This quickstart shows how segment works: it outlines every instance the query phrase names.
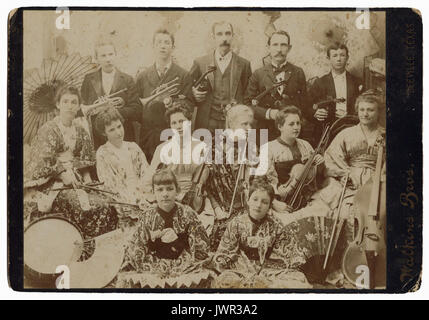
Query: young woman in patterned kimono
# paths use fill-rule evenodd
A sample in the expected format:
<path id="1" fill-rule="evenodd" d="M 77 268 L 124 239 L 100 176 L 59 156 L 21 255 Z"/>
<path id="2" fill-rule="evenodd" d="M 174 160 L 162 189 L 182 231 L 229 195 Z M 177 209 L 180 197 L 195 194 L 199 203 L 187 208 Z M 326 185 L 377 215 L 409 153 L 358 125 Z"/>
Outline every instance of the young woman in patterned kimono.
<path id="1" fill-rule="evenodd" d="M 246 164 L 241 177 L 238 177 L 240 165 L 238 160 L 242 158 L 244 149 L 239 149 L 239 142 L 246 141 L 247 137 L 238 137 L 227 137 L 221 144 L 213 142 L 212 163 L 210 166 L 210 175 L 208 184 L 209 194 L 211 197 L 211 201 L 216 213 L 216 220 L 213 228 L 213 232 L 210 238 L 211 242 L 211 250 L 215 252 L 226 228 L 227 223 L 233 219 L 237 215 L 242 213 L 247 201 L 248 184 L 250 181 L 250 166 Z M 254 115 L 252 109 L 247 106 L 246 105 L 233 105 L 227 112 L 226 117 L 226 127 L 232 131 L 242 129 L 242 132 L 247 134 L 249 129 L 251 129 L 254 121 Z M 237 179 L 240 178 L 234 201 L 232 200 Z M 227 143 L 227 139 L 232 143 Z M 229 158 L 233 154 L 233 159 Z M 231 205 L 232 203 L 232 209 L 230 213 Z M 255 155 L 257 150 L 254 150 Z"/>
<path id="2" fill-rule="evenodd" d="M 109 194 L 79 187 L 90 180 L 89 173 L 89 168 L 95 165 L 95 155 L 90 137 L 84 128 L 73 122 L 76 114 L 79 109 L 81 100 L 78 90 L 73 87 L 63 87 L 58 92 L 56 99 L 56 104 L 60 114 L 43 125 L 32 143 L 29 161 L 26 166 L 24 185 L 25 191 L 31 193 L 35 196 L 25 204 L 24 214 L 29 221 L 51 214 L 59 214 L 74 223 L 80 228 L 84 238 L 94 237 L 116 229 L 118 220 L 116 210 L 107 204 L 112 199 Z M 50 189 L 61 189 L 56 191 Z"/>
<path id="3" fill-rule="evenodd" d="M 293 229 L 285 229 L 280 221 L 271 214 L 270 210 L 274 196 L 274 189 L 264 178 L 260 177 L 254 179 L 249 190 L 248 208 L 240 215 L 229 221 L 218 248 L 213 258 L 212 263 L 221 274 L 214 280 L 213 287 L 226 288 L 311 288 L 304 274 L 299 271 L 299 266 L 305 262 L 305 256 L 309 253 L 304 247 L 307 240 L 296 238 Z"/>
<path id="4" fill-rule="evenodd" d="M 178 191 L 178 183 L 172 171 L 168 169 L 160 169 L 153 175 L 152 184 L 154 195 L 157 202 L 157 206 L 147 210 L 142 216 L 135 233 L 130 241 L 126 250 L 124 264 L 118 276 L 117 287 L 130 287 L 137 286 L 154 288 L 158 286 L 163 287 L 174 282 L 181 281 L 186 282 L 184 278 L 188 278 L 188 283 L 198 283 L 202 272 L 201 262 L 208 258 L 208 237 L 194 210 L 175 201 Z"/>
<path id="5" fill-rule="evenodd" d="M 311 145 L 305 140 L 297 138 L 301 131 L 301 122 L 302 118 L 300 110 L 294 106 L 288 106 L 278 112 L 276 118 L 275 123 L 280 132 L 280 136 L 268 143 L 268 168 L 267 176 L 270 182 L 273 186 L 279 199 L 283 199 L 289 194 L 294 191 L 294 186 L 297 180 L 290 176 L 291 171 L 294 165 L 299 164 L 304 164 L 314 151 Z M 294 210 L 285 203 L 275 199 L 273 203 L 275 210 L 282 212 L 291 212 Z M 324 167 L 322 164 L 324 160 L 322 155 L 318 154 L 314 156 L 314 164 L 317 168 L 318 175 L 322 176 Z M 310 192 L 315 192 L 317 187 L 315 184 Z M 307 198 L 312 194 L 306 194 Z"/>
<path id="6" fill-rule="evenodd" d="M 359 96 L 356 101 L 355 106 L 359 119 L 359 124 L 345 129 L 335 137 L 325 152 L 326 179 L 324 183 L 325 187 L 315 193 L 312 197 L 310 205 L 289 215 L 276 215 L 285 224 L 295 221 L 301 222 L 316 217 L 331 218 L 334 210 L 338 207 L 339 200 L 344 183 L 344 178 L 348 172 L 349 177 L 344 199 L 340 212 L 340 219 L 347 219 L 344 241 L 338 243 L 330 271 L 332 271 L 328 278 L 332 282 L 340 281 L 343 277 L 339 269 L 343 251 L 348 241 L 350 241 L 353 233 L 354 219 L 355 214 L 353 204 L 354 196 L 357 190 L 366 183 L 373 174 L 375 170 L 378 147 L 376 143 L 378 138 L 384 139 L 385 130 L 379 123 L 384 107 L 383 98 L 375 90 L 370 90 Z M 328 229 L 327 240 L 331 229 Z"/>
<path id="7" fill-rule="evenodd" d="M 104 183 L 105 188 L 117 194 L 115 200 L 124 204 L 145 205 L 146 202 L 143 196 L 145 191 L 143 181 L 143 176 L 147 173 L 149 165 L 144 154 L 138 145 L 134 142 L 124 141 L 124 134 L 123 119 L 119 112 L 113 107 L 106 109 L 98 114 L 95 121 L 95 128 L 100 135 L 107 137 L 107 142 L 99 147 L 96 154 L 96 160 L 97 174 L 100 181 Z M 140 211 L 135 209 L 131 206 L 117 205 L 117 209 L 121 214 L 121 222 L 127 223 L 134 219 L 138 219 Z"/>
<path id="8" fill-rule="evenodd" d="M 166 107 L 165 117 L 170 126 L 172 138 L 159 145 L 156 149 L 147 175 L 145 177 L 145 185 L 147 191 L 151 189 L 151 178 L 158 168 L 169 168 L 174 174 L 178 182 L 179 190 L 177 200 L 182 203 L 186 202 L 196 211 L 207 232 L 210 233 L 213 226 L 214 218 L 214 212 L 208 197 L 207 196 L 207 191 L 205 187 L 209 171 L 208 166 L 202 167 L 207 151 L 207 145 L 203 142 L 190 136 L 186 136 L 186 125 L 191 133 L 191 122 L 193 109 L 189 102 L 180 96 L 172 100 Z M 193 182 L 197 180 L 201 169 L 202 171 L 198 186 L 201 191 L 199 195 L 192 200 L 191 189 Z M 153 192 L 146 196 L 153 200 Z M 180 153 L 175 155 L 173 150 L 177 150 Z M 190 155 L 184 154 L 190 151 Z M 190 146 L 186 144 L 190 141 Z"/>

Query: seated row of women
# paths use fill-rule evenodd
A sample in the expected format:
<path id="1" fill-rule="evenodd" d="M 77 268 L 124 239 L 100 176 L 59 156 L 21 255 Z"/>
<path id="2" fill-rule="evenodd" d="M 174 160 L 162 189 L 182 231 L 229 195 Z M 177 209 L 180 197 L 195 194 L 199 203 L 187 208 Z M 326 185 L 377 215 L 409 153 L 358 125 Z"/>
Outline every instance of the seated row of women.
<path id="1" fill-rule="evenodd" d="M 374 173 L 378 146 L 376 140 L 385 133 L 378 121 L 383 107 L 380 97 L 371 92 L 364 93 L 355 101 L 359 123 L 343 130 L 334 137 L 324 153 L 314 155 L 314 150 L 308 142 L 298 138 L 301 130 L 301 115 L 299 109 L 291 105 L 278 113 L 276 121 L 281 136 L 268 143 L 268 171 L 264 177 L 249 177 L 250 167 L 237 162 L 218 164 L 183 163 L 165 164 L 162 158 L 162 152 L 168 143 L 176 143 L 181 150 L 188 147 L 183 139 L 184 123 L 192 120 L 192 109 L 185 100 L 177 99 L 167 111 L 165 116 L 171 128 L 178 132 L 180 139 L 171 139 L 158 146 L 150 166 L 137 143 L 124 141 L 123 119 L 115 108 L 111 107 L 99 113 L 95 122 L 95 129 L 106 138 L 106 143 L 98 148 L 95 156 L 89 133 L 74 121 L 81 102 L 78 90 L 72 87 L 65 87 L 58 92 L 57 100 L 58 116 L 44 125 L 31 145 L 31 154 L 25 166 L 24 186 L 27 193 L 24 214 L 26 223 L 48 215 L 60 214 L 80 227 L 84 238 L 92 238 L 117 228 L 132 228 L 135 232 L 127 248 L 123 267 L 117 280 L 117 286 L 128 286 L 126 275 L 130 273 L 149 273 L 144 279 L 171 277 L 211 270 L 217 274 L 211 287 L 274 287 L 305 288 L 322 276 L 309 265 L 313 256 L 322 255 L 319 244 L 329 238 L 333 210 L 338 206 L 344 175 L 349 177 L 345 199 L 340 209 L 341 217 L 350 221 L 348 231 L 353 229 L 353 195 Z M 309 160 L 321 181 L 299 194 L 304 200 L 297 205 L 289 200 L 296 190 L 301 173 L 296 175 L 297 164 L 306 164 Z M 226 117 L 227 125 L 230 129 L 251 129 L 254 120 L 252 109 L 244 105 L 236 105 L 229 110 Z M 335 273 L 339 268 L 338 260 L 332 262 L 328 273 Z M 200 148 L 201 141 L 192 138 L 191 149 Z M 316 222 L 315 216 L 325 219 L 322 228 Z M 220 144 L 212 143 L 213 155 Z M 221 151 L 227 154 L 229 145 L 224 145 Z M 231 146 L 237 148 L 237 142 Z"/>

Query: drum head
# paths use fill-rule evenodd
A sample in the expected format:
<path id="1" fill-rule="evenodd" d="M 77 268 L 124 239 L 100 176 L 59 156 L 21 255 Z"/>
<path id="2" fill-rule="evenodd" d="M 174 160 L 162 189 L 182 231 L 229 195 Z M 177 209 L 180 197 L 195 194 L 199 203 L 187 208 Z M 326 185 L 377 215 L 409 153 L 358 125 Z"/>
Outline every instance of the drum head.
<path id="1" fill-rule="evenodd" d="M 79 258 L 81 254 L 81 246 L 76 245 L 76 243 L 82 243 L 83 239 L 78 229 L 71 223 L 61 218 L 44 218 L 34 222 L 28 227 L 24 233 L 24 263 L 36 272 L 49 274 L 56 273 L 57 266 L 64 265 L 69 265 L 72 261 L 73 257 Z"/>

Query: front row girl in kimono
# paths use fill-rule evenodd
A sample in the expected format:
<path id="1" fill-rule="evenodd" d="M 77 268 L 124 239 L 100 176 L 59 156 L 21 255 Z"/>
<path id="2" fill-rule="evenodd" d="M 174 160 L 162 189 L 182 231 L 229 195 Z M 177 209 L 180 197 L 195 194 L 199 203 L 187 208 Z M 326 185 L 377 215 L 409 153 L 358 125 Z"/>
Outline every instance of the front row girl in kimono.
<path id="1" fill-rule="evenodd" d="M 285 228 L 279 220 L 273 216 L 270 210 L 275 195 L 273 187 L 262 177 L 256 177 L 250 187 L 247 209 L 228 223 L 212 262 L 220 274 L 213 282 L 213 287 L 226 288 L 311 288 L 304 274 L 298 269 L 305 261 L 305 255 L 311 253 L 305 248 L 306 242 L 297 242 L 301 239 L 296 238 L 292 228 Z"/>
<path id="2" fill-rule="evenodd" d="M 59 89 L 56 98 L 57 116 L 43 125 L 32 142 L 29 160 L 24 175 L 24 184 L 25 192 L 32 193 L 33 197 L 24 204 L 24 212 L 26 221 L 54 214 L 64 217 L 79 227 L 85 240 L 116 229 L 118 221 L 116 210 L 107 203 L 112 200 L 108 193 L 99 192 L 89 187 L 85 187 L 91 181 L 89 171 L 95 164 L 95 155 L 90 137 L 86 130 L 74 121 L 76 115 L 80 107 L 81 99 L 77 88 L 70 86 L 66 86 Z"/>
<path id="3" fill-rule="evenodd" d="M 206 233 L 194 210 L 176 201 L 177 194 L 180 190 L 174 173 L 168 169 L 160 169 L 152 176 L 152 186 L 157 205 L 146 210 L 141 217 L 136 230 L 129 243 L 125 253 L 125 257 L 122 269 L 118 276 L 117 287 L 149 286 L 153 288 L 160 284 L 162 288 L 165 284 L 163 280 L 181 277 L 189 277 L 202 271 L 198 263 L 208 258 L 209 241 Z"/>

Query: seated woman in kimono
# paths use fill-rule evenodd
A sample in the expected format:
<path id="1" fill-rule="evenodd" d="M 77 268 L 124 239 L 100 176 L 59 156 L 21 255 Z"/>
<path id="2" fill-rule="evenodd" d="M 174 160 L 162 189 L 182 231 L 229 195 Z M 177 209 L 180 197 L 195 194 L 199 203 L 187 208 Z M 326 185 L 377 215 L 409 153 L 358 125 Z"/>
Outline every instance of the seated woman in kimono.
<path id="1" fill-rule="evenodd" d="M 178 194 L 177 200 L 192 207 L 197 213 L 206 230 L 210 234 L 214 219 L 214 212 L 210 202 L 207 196 L 207 191 L 205 187 L 209 170 L 204 163 L 207 147 L 205 143 L 191 136 L 191 124 L 193 108 L 186 99 L 179 96 L 166 105 L 165 117 L 170 126 L 170 130 L 171 138 L 158 146 L 155 151 L 148 173 L 145 177 L 145 182 L 146 190 L 151 190 L 151 177 L 156 170 L 162 168 L 167 168 L 171 170 L 176 177 L 180 191 Z M 149 199 L 153 194 L 147 195 Z M 200 190 L 194 190 L 196 186 Z"/>
<path id="2" fill-rule="evenodd" d="M 115 200 L 124 205 L 116 205 L 118 211 L 124 219 L 124 223 L 127 219 L 138 218 L 138 211 L 134 210 L 132 206 L 128 206 L 125 204 L 136 205 L 145 205 L 145 200 L 143 196 L 144 192 L 143 176 L 148 170 L 149 165 L 144 154 L 138 145 L 134 142 L 124 141 L 124 132 L 123 119 L 119 112 L 113 107 L 109 107 L 98 114 L 95 121 L 95 128 L 100 135 L 107 138 L 107 142 L 99 147 L 96 154 L 96 160 L 97 174 L 100 181 L 104 183 L 105 188 L 117 194 Z"/>
<path id="3" fill-rule="evenodd" d="M 229 222 L 211 264 L 221 273 L 213 282 L 213 287 L 226 288 L 311 288 L 304 274 L 299 271 L 299 266 L 305 262 L 305 256 L 308 252 L 301 248 L 306 244 L 299 241 L 295 236 L 293 230 L 285 229 L 281 222 L 271 214 L 270 210 L 274 196 L 274 189 L 264 177 L 258 177 L 253 180 L 249 190 L 248 208 L 240 215 Z"/>
<path id="4" fill-rule="evenodd" d="M 360 95 L 356 100 L 355 106 L 359 120 L 359 124 L 345 129 L 336 135 L 325 153 L 326 179 L 324 183 L 325 187 L 314 193 L 309 205 L 289 215 L 276 215 L 285 225 L 294 221 L 303 221 L 309 218 L 320 217 L 326 224 L 338 206 L 343 187 L 346 182 L 344 178 L 348 175 L 348 179 L 343 202 L 339 212 L 340 221 L 346 219 L 344 241 L 339 240 L 336 253 L 330 268 L 331 274 L 328 278 L 342 280 L 342 274 L 338 271 L 345 246 L 351 240 L 353 232 L 355 215 L 353 203 L 356 191 L 368 181 L 375 171 L 378 150 L 377 139 L 384 139 L 385 130 L 379 123 L 384 107 L 383 98 L 377 91 L 371 90 Z M 337 268 L 337 272 L 332 271 Z"/>
<path id="5" fill-rule="evenodd" d="M 257 155 L 256 144 L 248 143 L 244 149 L 244 145 L 249 141 L 248 134 L 254 123 L 254 114 L 252 109 L 245 105 L 233 104 L 226 113 L 226 130 L 223 135 L 221 143 L 216 143 L 215 137 L 213 137 L 212 150 L 212 165 L 210 165 L 210 174 L 207 186 L 213 207 L 215 208 L 216 215 L 216 219 L 211 237 L 211 247 L 212 251 L 216 250 L 226 228 L 227 223 L 236 216 L 242 213 L 247 201 L 247 195 L 250 179 L 250 161 L 247 161 L 248 152 L 247 148 L 254 148 L 250 154 Z"/>
<path id="6" fill-rule="evenodd" d="M 174 173 L 168 169 L 160 169 L 152 176 L 152 186 L 157 205 L 147 210 L 142 216 L 137 228 L 126 249 L 124 263 L 118 276 L 117 287 L 131 287 L 135 285 L 143 287 L 164 287 L 168 284 L 172 285 L 176 278 L 180 276 L 183 281 L 187 277 L 193 281 L 198 282 L 203 271 L 198 262 L 208 258 L 208 237 L 194 210 L 176 201 L 176 197 L 179 191 L 179 187 Z"/>
<path id="7" fill-rule="evenodd" d="M 45 123 L 39 130 L 31 145 L 30 157 L 24 173 L 24 187 L 26 192 L 32 192 L 34 197 L 25 204 L 24 214 L 30 220 L 54 213 L 63 216 L 77 225 L 85 238 L 93 237 L 116 229 L 118 221 L 116 210 L 107 203 L 112 200 L 109 193 L 98 191 L 93 188 L 86 187 L 86 183 L 90 182 L 89 169 L 95 165 L 95 154 L 90 137 L 84 128 L 74 122 L 75 117 L 81 102 L 79 92 L 75 87 L 67 86 L 59 89 L 56 98 L 56 103 L 59 113 L 55 118 Z"/>
<path id="8" fill-rule="evenodd" d="M 287 196 L 294 192 L 297 182 L 297 177 L 291 177 L 291 171 L 294 166 L 298 164 L 304 164 L 311 156 L 314 151 L 311 145 L 305 140 L 298 138 L 301 131 L 301 125 L 302 117 L 301 112 L 296 106 L 288 106 L 279 111 L 276 116 L 275 123 L 280 132 L 280 136 L 268 143 L 268 168 L 267 176 L 270 182 L 273 186 L 279 199 L 275 199 L 273 205 L 276 211 L 285 212 L 283 211 L 291 212 L 294 210 L 285 203 Z M 321 177 L 324 168 L 323 164 L 324 160 L 322 155 L 316 154 L 313 161 L 317 173 Z M 316 191 L 316 187 L 315 178 L 310 192 Z M 307 198 L 312 194 L 306 194 Z"/>

